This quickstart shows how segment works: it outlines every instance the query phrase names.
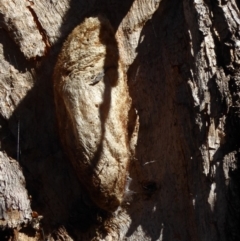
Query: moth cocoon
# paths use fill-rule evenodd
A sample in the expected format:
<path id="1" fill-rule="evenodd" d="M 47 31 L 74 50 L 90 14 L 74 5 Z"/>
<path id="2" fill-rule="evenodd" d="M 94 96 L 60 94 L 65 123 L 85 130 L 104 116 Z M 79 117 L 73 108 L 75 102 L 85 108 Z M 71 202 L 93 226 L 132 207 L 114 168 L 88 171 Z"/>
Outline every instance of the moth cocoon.
<path id="1" fill-rule="evenodd" d="M 65 42 L 59 55 L 54 71 L 54 94 L 60 137 L 64 147 L 76 171 L 81 182 L 85 187 L 89 193 L 93 201 L 101 208 L 110 211 L 116 210 L 123 200 L 124 196 L 129 158 L 128 115 L 131 103 L 129 96 L 125 73 L 119 57 L 117 41 L 116 41 L 113 30 L 109 22 L 104 17 L 91 17 L 85 19 L 81 24 L 74 29 Z"/>

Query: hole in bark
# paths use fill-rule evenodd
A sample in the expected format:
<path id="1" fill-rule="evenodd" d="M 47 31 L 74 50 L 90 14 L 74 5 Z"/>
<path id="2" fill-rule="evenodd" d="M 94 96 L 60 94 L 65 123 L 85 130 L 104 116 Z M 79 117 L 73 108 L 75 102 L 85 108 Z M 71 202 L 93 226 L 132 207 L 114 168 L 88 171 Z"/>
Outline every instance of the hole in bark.
<path id="1" fill-rule="evenodd" d="M 157 183 L 154 181 L 144 181 L 143 180 L 142 185 L 143 190 L 149 194 L 153 194 L 157 189 Z"/>

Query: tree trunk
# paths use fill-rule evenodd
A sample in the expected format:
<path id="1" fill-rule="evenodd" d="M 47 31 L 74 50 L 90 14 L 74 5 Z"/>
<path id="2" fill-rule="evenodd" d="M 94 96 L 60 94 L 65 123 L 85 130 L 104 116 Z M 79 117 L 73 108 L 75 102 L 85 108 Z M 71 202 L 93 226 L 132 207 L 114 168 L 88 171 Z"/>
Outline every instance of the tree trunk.
<path id="1" fill-rule="evenodd" d="M 37 1 L 31 0 L 25 1 L 1 0 L 0 5 L 0 190 L 0 212 L 1 240 L 140 240 L 198 241 L 240 240 L 240 181 L 239 177 L 240 137 L 240 35 L 240 3 L 234 0 L 224 1 L 153 0 L 103 1 L 89 0 Z M 97 21 L 94 30 L 86 28 L 88 21 Z M 101 61 L 94 57 L 97 51 L 101 52 Z M 76 38 L 80 30 L 85 31 L 82 37 Z M 95 44 L 101 44 L 93 51 Z M 99 97 L 100 103 L 93 102 Z"/>

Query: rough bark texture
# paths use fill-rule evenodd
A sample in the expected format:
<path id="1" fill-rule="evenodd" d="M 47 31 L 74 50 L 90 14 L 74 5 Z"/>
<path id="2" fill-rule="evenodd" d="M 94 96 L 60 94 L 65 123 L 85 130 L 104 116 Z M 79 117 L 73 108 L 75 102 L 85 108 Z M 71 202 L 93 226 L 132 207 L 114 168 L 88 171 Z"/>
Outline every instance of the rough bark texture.
<path id="1" fill-rule="evenodd" d="M 6 220 L 1 220 L 5 229 L 3 236 L 14 236 L 20 240 L 94 240 L 203 240 L 240 240 L 240 209 L 239 150 L 240 118 L 239 114 L 240 104 L 239 98 L 240 70 L 240 25 L 239 2 L 234 0 L 225 1 L 197 0 L 134 0 L 89 1 L 79 0 L 49 1 L 4 1 L 0 2 L 0 127 L 1 152 L 6 165 L 1 162 L 1 172 L 11 173 L 14 168 L 22 171 L 26 181 L 26 191 L 23 183 L 19 180 L 19 187 L 26 196 L 26 200 L 21 199 L 18 205 L 20 213 L 24 210 L 21 201 L 27 204 L 27 193 L 32 196 L 31 210 L 28 206 L 26 217 L 17 222 L 15 226 L 8 226 Z M 61 112 L 65 108 L 62 100 L 55 109 L 54 98 L 53 71 L 64 42 L 75 27 L 91 17 L 100 15 L 105 17 L 112 26 L 116 43 L 117 58 L 122 62 L 126 93 L 123 97 L 130 100 L 132 111 L 128 111 L 128 104 L 123 111 L 124 119 L 116 118 L 117 125 L 124 123 L 121 138 L 132 132 L 132 139 L 126 149 L 130 150 L 128 174 L 129 178 L 129 189 L 135 193 L 114 212 L 103 211 L 100 207 L 104 199 L 98 200 L 94 198 L 96 186 L 86 187 L 88 181 L 80 180 L 83 169 L 70 163 L 85 161 L 80 157 L 87 151 L 82 143 L 93 143 L 92 135 L 84 130 L 76 132 L 78 123 L 73 121 L 75 113 L 69 107 L 67 114 Z M 110 86 L 98 68 L 96 74 L 101 73 L 93 85 L 88 85 L 88 89 L 98 89 L 102 91 Z M 73 132 L 72 147 L 70 139 L 60 142 L 67 133 L 65 128 L 68 123 L 72 125 L 69 131 Z M 97 134 L 95 138 L 99 141 L 100 126 L 106 125 L 97 121 L 92 128 Z M 87 126 L 92 112 L 81 114 Z M 80 96 L 88 107 L 92 109 L 92 100 Z M 72 79 L 84 83 L 81 73 Z M 107 173 L 113 174 L 107 166 L 103 179 L 107 182 Z M 3 211 L 8 199 L 1 200 L 0 206 Z M 111 152 L 110 160 L 115 165 L 118 161 Z M 39 216 L 43 216 L 39 228 L 32 224 L 39 221 Z M 93 155 L 99 146 L 90 145 Z M 118 151 L 116 137 L 111 145 Z M 74 104 L 65 94 L 64 101 Z M 23 228 L 20 223 L 25 223 L 30 219 L 27 227 Z M 83 141 L 77 145 L 75 139 L 80 137 Z M 58 75 L 64 68 L 64 63 L 60 65 Z M 115 95 L 112 108 L 117 108 Z M 24 178 L 16 173 L 15 180 Z M 122 176 L 126 180 L 124 165 Z M 6 196 L 2 184 L 0 191 Z M 18 200 L 17 192 L 12 200 Z M 9 227 L 17 228 L 13 233 Z M 18 159 L 19 164 L 10 160 Z M 54 118 L 56 109 L 58 118 Z M 113 121 L 111 114 L 108 121 Z M 91 168 L 99 174 L 98 169 Z M 79 155 L 71 155 L 76 151 Z M 73 118 L 68 122 L 67 117 Z"/>
<path id="2" fill-rule="evenodd" d="M 0 200 L 1 204 L 0 217 L 0 225 L 2 229 L 6 227 L 11 228 L 15 228 L 23 224 L 26 224 L 32 219 L 31 215 L 30 200 L 27 194 L 25 187 L 25 179 L 21 171 L 19 164 L 14 160 L 9 159 L 4 153 L 0 152 L 0 167 L 1 165 L 0 178 L 1 193 Z"/>

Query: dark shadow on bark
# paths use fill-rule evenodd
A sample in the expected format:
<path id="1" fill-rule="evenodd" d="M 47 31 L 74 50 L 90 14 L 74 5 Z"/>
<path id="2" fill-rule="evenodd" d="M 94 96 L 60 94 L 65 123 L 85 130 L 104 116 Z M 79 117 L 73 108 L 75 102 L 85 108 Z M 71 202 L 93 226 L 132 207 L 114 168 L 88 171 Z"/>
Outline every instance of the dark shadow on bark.
<path id="1" fill-rule="evenodd" d="M 99 108 L 99 113 L 101 121 L 101 134 L 100 143 L 96 152 L 95 155 L 92 165 L 93 170 L 95 169 L 97 165 L 102 152 L 103 145 L 103 141 L 105 137 L 105 124 L 109 114 L 111 102 L 111 91 L 113 87 L 117 85 L 118 77 L 118 67 L 119 55 L 117 43 L 115 38 L 114 33 L 109 32 L 109 31 L 103 23 L 102 25 L 99 36 L 102 44 L 106 46 L 106 54 L 104 64 L 104 76 L 103 81 L 105 85 L 105 87 L 103 95 L 103 101 Z M 101 16 L 99 19 L 100 19 L 101 22 Z"/>
<path id="2" fill-rule="evenodd" d="M 217 228 L 224 229 L 227 240 L 240 240 L 240 234 L 239 230 L 240 220 L 240 203 L 240 191 L 239 170 L 240 166 L 239 149 L 239 137 L 240 133 L 239 122 L 240 105 L 239 92 L 239 69 L 238 64 L 235 65 L 231 58 L 231 52 L 235 54 L 237 50 L 234 44 L 235 36 L 232 36 L 231 30 L 229 29 L 228 20 L 220 6 L 215 1 L 209 1 L 208 5 L 214 15 L 213 22 L 213 26 L 217 31 L 218 35 L 212 30 L 215 43 L 217 56 L 217 63 L 220 68 L 219 71 L 219 76 L 214 76 L 214 78 L 209 81 L 209 85 L 211 96 L 211 109 L 213 113 L 212 118 L 217 119 L 221 118 L 223 114 L 227 117 L 226 118 L 224 129 L 227 136 L 222 137 L 222 142 L 220 147 L 214 155 L 212 164 L 211 165 L 212 168 L 217 166 L 216 173 L 217 184 L 216 189 L 217 198 L 220 196 L 220 201 L 217 200 L 215 213 L 216 217 L 216 222 L 222 224 Z M 239 7 L 239 1 L 236 1 L 238 9 Z M 225 207 L 225 213 L 221 212 Z M 222 2 L 222 4 L 227 4 L 227 2 Z M 231 107 L 229 109 L 229 103 L 231 103 Z M 229 169 L 227 173 L 223 172 Z M 228 96 L 229 90 L 230 92 L 230 96 Z"/>
<path id="3" fill-rule="evenodd" d="M 133 165 L 131 176 L 140 182 L 132 185 L 131 190 L 137 191 L 128 211 L 131 217 L 132 222 L 126 236 L 130 237 L 140 226 L 145 234 L 153 240 L 167 240 L 197 240 L 195 220 L 190 192 L 196 195 L 196 189 L 191 187 L 192 174 L 188 171 L 193 170 L 188 162 L 193 153 L 187 153 L 195 150 L 199 147 L 194 145 L 192 127 L 194 123 L 191 96 L 188 92 L 187 79 L 192 60 L 189 55 L 188 36 L 184 21 L 182 3 L 174 1 L 162 1 L 160 7 L 154 14 L 151 20 L 147 22 L 143 28 L 139 39 L 142 40 L 137 47 L 137 57 L 129 68 L 128 75 L 130 94 L 133 100 L 133 104 L 139 116 L 140 126 L 136 149 L 136 159 Z M 201 173 L 199 165 L 193 173 Z M 205 205 L 204 198 L 201 202 Z M 144 185 L 147 183 L 152 185 Z"/>
<path id="4" fill-rule="evenodd" d="M 240 221 L 240 181 L 239 177 L 240 169 L 240 145 L 239 141 L 240 131 L 240 108 L 239 93 L 240 71 L 237 67 L 230 79 L 229 83 L 229 87 L 232 98 L 233 103 L 229 110 L 226 120 L 226 124 L 225 129 L 227 134 L 225 138 L 225 142 L 224 146 L 226 155 L 229 154 L 231 155 L 226 157 L 228 162 L 226 162 L 229 166 L 229 170 L 228 174 L 229 178 L 226 183 L 226 188 L 227 208 L 226 229 L 228 237 L 228 240 L 233 241 L 240 239 L 240 233 L 239 229 Z"/>
<path id="5" fill-rule="evenodd" d="M 26 60 L 23 54 L 19 49 L 19 48 L 15 42 L 11 39 L 6 30 L 2 29 L 0 29 L 0 43 L 3 47 L 3 49 L 4 59 L 8 62 L 16 69 L 20 72 L 24 72 L 27 68 L 29 70 L 32 66 L 33 68 L 33 62 L 31 61 L 26 61 Z M 8 46 L 7 48 L 5 47 Z"/>
<path id="6" fill-rule="evenodd" d="M 96 15 L 100 14 L 107 17 L 116 30 L 132 4 L 133 0 L 125 1 L 112 1 L 108 3 L 104 1 L 91 1 L 91 2 L 72 0 L 70 3 L 70 8 L 68 12 L 64 17 L 65 20 L 60 30 L 62 34 L 58 42 L 52 46 L 50 50 L 46 56 L 34 62 L 30 67 L 36 67 L 36 77 L 34 86 L 22 101 L 8 120 L 3 120 L 4 125 L 9 127 L 7 133 L 0 133 L 4 141 L 2 147 L 11 157 L 16 158 L 17 135 L 18 123 L 20 120 L 20 162 L 26 179 L 27 189 L 32 198 L 32 209 L 44 217 L 42 223 L 46 235 L 54 229 L 64 224 L 73 237 L 85 236 L 81 232 L 91 229 L 87 235 L 85 240 L 90 240 L 95 234 L 95 225 L 99 225 L 99 215 L 103 220 L 107 217 L 106 213 L 98 209 L 91 201 L 83 188 L 79 183 L 77 176 L 61 146 L 59 139 L 55 114 L 52 80 L 53 69 L 63 41 L 76 25 L 80 24 L 84 17 Z M 15 46 L 11 51 L 11 44 L 6 44 L 6 58 L 16 69 L 23 70 L 29 66 L 19 51 L 15 50 Z M 109 84 L 105 91 L 105 98 L 108 103 L 104 103 L 102 108 L 109 108 L 111 89 Z M 107 116 L 102 116 L 102 127 L 104 131 L 104 122 Z M 109 67 L 108 56 L 106 56 L 106 68 Z M 15 63 L 14 57 L 19 64 Z M 107 81 L 105 77 L 103 82 Z"/>
<path id="7" fill-rule="evenodd" d="M 175 0 L 169 1 L 163 0 L 161 7 L 145 25 L 141 34 L 144 39 L 137 48 L 138 55 L 128 72 L 129 86 L 133 104 L 138 112 L 140 124 L 139 136 L 136 149 L 136 159 L 130 171 L 134 180 L 139 180 L 130 187 L 135 193 L 128 209 L 132 222 L 126 236 L 131 236 L 140 225 L 143 230 L 152 240 L 157 240 L 161 234 L 163 240 L 201 240 L 201 231 L 194 225 L 199 223 L 203 220 L 209 220 L 212 212 L 207 202 L 210 189 L 211 180 L 202 174 L 203 159 L 199 149 L 205 143 L 208 130 L 209 118 L 205 112 L 200 113 L 199 109 L 194 107 L 194 101 L 189 93 L 187 80 L 190 76 L 189 69 L 194 69 L 193 59 L 189 57 L 188 38 L 187 30 L 185 26 L 181 3 Z M 43 223 L 44 230 L 48 233 L 54 228 L 65 224 L 71 236 L 76 237 L 91 227 L 92 233 L 88 234 L 86 240 L 90 240 L 94 235 L 95 225 L 100 225 L 98 217 L 107 218 L 107 214 L 94 206 L 80 185 L 75 173 L 62 149 L 59 140 L 53 100 L 52 73 L 62 42 L 75 26 L 81 22 L 86 16 L 101 14 L 108 18 L 116 30 L 129 9 L 133 1 L 112 1 L 106 4 L 104 0 L 88 2 L 75 0 L 71 2 L 71 7 L 65 18 L 65 22 L 61 28 L 62 38 L 53 46 L 48 55 L 40 60 L 41 66 L 37 69 L 35 85 L 18 107 L 9 120 L 2 120 L 5 126 L 9 125 L 9 131 L 0 134 L 4 140 L 2 148 L 11 156 L 16 158 L 16 148 L 17 144 L 16 133 L 18 121 L 20 120 L 20 137 L 21 155 L 20 162 L 26 178 L 27 188 L 32 198 L 32 208 L 44 216 Z M 220 178 L 215 192 L 222 194 L 222 152 L 226 153 L 236 149 L 239 134 L 232 126 L 236 127 L 239 123 L 238 112 L 234 110 L 227 120 L 226 126 L 230 128 L 229 132 L 230 148 L 221 147 L 214 156 L 214 164 L 220 162 L 216 175 Z M 14 50 L 7 59 L 13 66 L 23 70 L 29 64 L 24 62 L 20 53 Z M 233 185 L 237 186 L 235 191 L 229 194 L 229 198 L 235 198 L 234 193 L 239 197 L 239 168 L 231 173 Z M 107 87 L 105 91 L 106 104 L 104 108 L 109 109 L 111 87 Z M 195 123 L 195 118 L 199 113 L 204 124 L 201 130 Z M 215 80 L 210 80 L 210 87 L 214 98 L 216 86 Z M 196 34 L 193 45 L 197 51 L 199 40 Z M 12 58 L 17 52 L 16 59 L 22 63 L 17 66 Z M 221 111 L 217 109 L 215 118 L 217 123 Z M 104 137 L 104 121 L 107 117 L 102 115 L 102 128 Z M 217 227 L 216 220 L 212 220 L 211 229 Z M 218 104 L 213 101 L 210 108 L 218 108 Z M 191 204 L 195 198 L 195 211 Z M 12 48 L 7 44 L 6 52 Z M 174 189 L 180 181 L 179 188 Z M 239 153 L 235 158 L 239 161 Z M 200 137 L 196 142 L 195 137 Z M 108 60 L 106 55 L 106 64 Z"/>
<path id="8" fill-rule="evenodd" d="M 155 190 L 159 196 L 154 203 L 154 195 L 147 202 L 143 201 L 141 209 L 137 203 L 143 199 L 144 193 L 139 184 L 132 185 L 132 189 L 137 192 L 129 210 L 132 222 L 127 234 L 129 237 L 140 226 L 154 240 L 158 240 L 161 231 L 163 240 L 172 240 L 177 238 L 185 240 L 203 240 L 224 238 L 224 232 L 223 225 L 225 221 L 224 217 L 218 218 L 219 209 L 221 204 L 226 205 L 224 193 L 225 189 L 222 163 L 217 167 L 216 180 L 217 184 L 216 191 L 220 199 L 216 205 L 216 209 L 212 210 L 208 202 L 209 194 L 212 182 L 211 177 L 203 174 L 203 168 L 204 160 L 200 151 L 201 147 L 206 144 L 210 121 L 210 117 L 215 119 L 216 127 L 219 122 L 219 118 L 226 113 L 226 99 L 223 93 L 216 93 L 218 87 L 214 78 L 208 82 L 211 95 L 211 103 L 212 117 L 207 114 L 208 105 L 202 112 L 195 104 L 187 81 L 192 79 L 190 69 L 195 70 L 194 61 L 189 50 L 188 28 L 183 20 L 181 3 L 162 1 L 161 7 L 145 25 L 141 34 L 144 38 L 137 48 L 137 57 L 128 72 L 130 91 L 134 106 L 138 112 L 140 124 L 139 136 L 136 151 L 136 159 L 135 163 L 138 173 L 131 173 L 136 179 L 145 178 L 152 182 L 156 182 L 159 189 Z M 172 148 L 172 152 L 167 159 L 164 155 L 169 148 L 165 144 L 174 131 L 180 141 L 179 145 L 182 152 L 182 156 L 174 154 L 174 143 L 168 143 Z M 177 184 L 173 181 L 177 176 L 177 170 L 174 174 L 170 167 L 175 165 L 180 171 L 179 181 L 184 180 L 182 194 L 173 189 Z M 203 37 L 199 33 L 191 37 L 195 55 L 198 51 Z M 176 215 L 174 220 L 169 214 L 180 207 L 185 202 L 185 215 L 180 216 Z M 214 156 L 213 163 L 219 162 L 223 155 L 224 146 L 221 147 Z M 169 115 L 164 107 L 170 100 L 176 108 L 171 109 L 173 115 Z M 158 151 L 152 151 L 155 146 L 161 150 L 159 157 L 150 155 Z M 202 125 L 201 129 L 196 123 L 196 118 L 200 115 Z M 183 160 L 174 163 L 171 159 L 171 155 Z M 159 170 L 158 180 L 154 175 L 153 169 Z M 169 6 L 175 6 L 176 12 L 167 10 Z M 154 166 L 148 170 L 147 163 L 156 160 L 150 164 Z M 176 193 L 181 201 L 174 199 L 173 193 Z M 198 29 L 197 21 L 191 23 Z M 201 231 L 210 229 L 208 234 Z M 158 218 L 152 218 L 153 212 Z M 173 122 L 169 127 L 166 122 Z M 145 143 L 152 143 L 151 148 Z M 157 139 L 155 133 L 159 133 Z M 207 224 L 202 220 L 208 220 Z"/>
<path id="9" fill-rule="evenodd" d="M 239 10 L 240 8 L 240 1 L 238 0 L 236 0 L 236 3 L 238 7 Z"/>

